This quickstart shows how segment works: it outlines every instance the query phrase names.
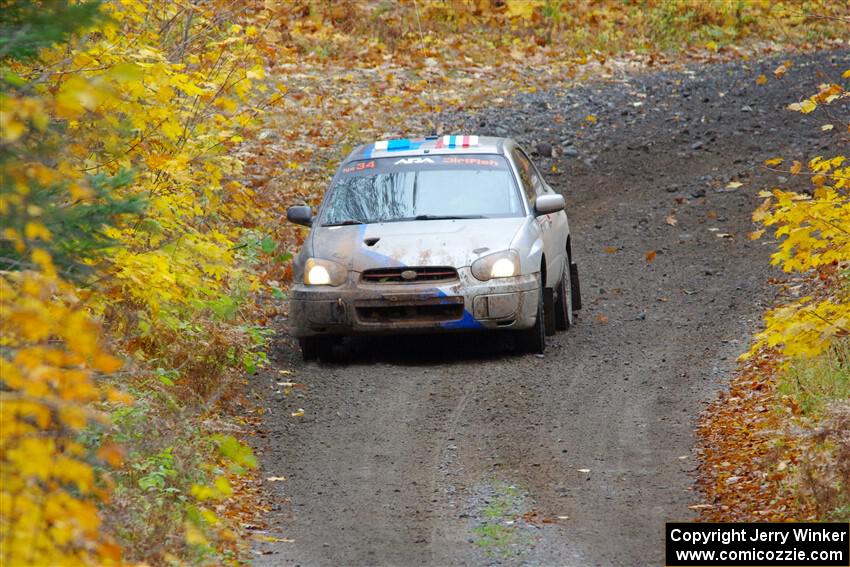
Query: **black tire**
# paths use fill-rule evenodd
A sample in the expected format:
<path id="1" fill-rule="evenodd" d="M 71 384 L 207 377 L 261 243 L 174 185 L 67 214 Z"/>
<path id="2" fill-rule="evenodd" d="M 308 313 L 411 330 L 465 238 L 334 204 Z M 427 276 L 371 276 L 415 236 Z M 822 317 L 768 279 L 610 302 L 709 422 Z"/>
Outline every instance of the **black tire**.
<path id="1" fill-rule="evenodd" d="M 581 297 L 579 275 L 577 264 L 570 261 L 570 279 L 573 310 L 581 310 L 582 306 Z"/>
<path id="2" fill-rule="evenodd" d="M 516 342 L 519 351 L 527 353 L 539 354 L 543 354 L 545 349 L 545 316 L 543 286 L 541 281 L 541 286 L 539 289 L 536 319 L 534 325 L 530 328 L 525 330 L 517 331 Z"/>
<path id="3" fill-rule="evenodd" d="M 315 336 L 305 337 L 299 339 L 299 345 L 301 349 L 303 361 L 308 361 L 329 358 L 332 352 L 333 346 L 333 340 L 329 337 Z"/>
<path id="4" fill-rule="evenodd" d="M 557 293 L 557 297 L 555 301 L 555 323 L 558 330 L 563 331 L 567 330 L 574 324 L 573 313 L 573 298 L 571 282 L 571 278 L 567 266 L 571 265 L 567 263 L 562 273 L 560 280 L 556 289 Z"/>

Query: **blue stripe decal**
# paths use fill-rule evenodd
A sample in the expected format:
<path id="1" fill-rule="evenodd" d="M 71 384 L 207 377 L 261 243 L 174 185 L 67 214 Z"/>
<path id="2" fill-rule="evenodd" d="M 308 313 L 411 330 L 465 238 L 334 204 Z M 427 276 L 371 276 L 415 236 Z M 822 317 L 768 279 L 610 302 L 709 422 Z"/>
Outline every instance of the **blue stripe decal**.
<path id="1" fill-rule="evenodd" d="M 443 323 L 440 324 L 441 327 L 448 329 L 480 329 L 485 327 L 480 322 L 476 320 L 472 314 L 468 310 L 464 309 L 463 316 L 460 320 Z M 446 293 L 438 289 L 436 292 L 438 297 L 447 297 Z"/>
<path id="2" fill-rule="evenodd" d="M 410 148 L 410 141 L 407 139 L 396 139 L 388 141 L 387 151 L 392 151 L 405 150 Z"/>
<path id="3" fill-rule="evenodd" d="M 470 312 L 464 309 L 463 316 L 460 320 L 453 321 L 439 324 L 446 329 L 481 329 L 485 327 L 478 321 L 474 317 Z M 378 267 L 407 267 L 404 263 L 390 257 L 371 250 L 363 244 L 361 252 L 379 263 Z M 368 225 L 359 225 L 357 233 L 357 240 L 361 243 L 363 242 Z M 434 293 L 436 297 L 444 298 L 449 297 L 445 292 L 439 289 L 434 289 Z"/>
<path id="4" fill-rule="evenodd" d="M 408 139 L 396 139 L 387 141 L 387 149 L 378 151 L 385 151 L 389 152 L 407 150 L 416 150 L 420 148 L 424 142 L 424 140 L 415 141 L 411 141 Z M 375 151 L 375 144 L 371 144 L 365 148 L 362 157 L 367 159 L 372 157 Z"/>

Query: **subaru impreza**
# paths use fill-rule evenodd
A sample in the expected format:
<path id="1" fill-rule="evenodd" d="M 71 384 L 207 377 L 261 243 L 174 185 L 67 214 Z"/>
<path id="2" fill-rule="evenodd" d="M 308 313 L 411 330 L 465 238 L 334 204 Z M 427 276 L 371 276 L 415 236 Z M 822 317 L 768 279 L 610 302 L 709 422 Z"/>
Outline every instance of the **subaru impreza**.
<path id="1" fill-rule="evenodd" d="M 577 267 L 572 255 L 570 230 L 564 198 L 548 185 L 527 154 L 513 139 L 468 135 L 454 135 L 409 139 L 385 140 L 359 146 L 341 163 L 316 213 L 306 204 L 288 208 L 287 220 L 310 227 L 310 232 L 294 262 L 294 282 L 290 296 L 289 321 L 306 360 L 328 355 L 336 342 L 346 335 L 478 331 L 512 332 L 521 351 L 543 353 L 547 335 L 570 328 L 581 302 Z"/>

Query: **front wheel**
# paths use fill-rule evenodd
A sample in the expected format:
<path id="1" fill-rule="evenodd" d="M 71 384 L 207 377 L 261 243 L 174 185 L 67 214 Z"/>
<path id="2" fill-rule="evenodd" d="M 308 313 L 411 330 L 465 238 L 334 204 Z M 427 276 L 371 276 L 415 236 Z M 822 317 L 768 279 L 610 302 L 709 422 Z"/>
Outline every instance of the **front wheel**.
<path id="1" fill-rule="evenodd" d="M 536 321 L 531 328 L 525 330 L 517 331 L 516 340 L 516 344 L 519 350 L 523 352 L 538 354 L 543 354 L 545 349 L 545 316 L 543 286 L 542 281 L 538 296 Z"/>

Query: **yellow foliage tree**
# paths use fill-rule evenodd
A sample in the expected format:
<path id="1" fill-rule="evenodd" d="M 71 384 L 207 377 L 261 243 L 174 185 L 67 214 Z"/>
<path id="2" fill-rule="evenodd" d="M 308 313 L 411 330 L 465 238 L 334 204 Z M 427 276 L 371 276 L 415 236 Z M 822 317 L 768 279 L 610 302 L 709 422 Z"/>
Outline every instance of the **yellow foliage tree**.
<path id="1" fill-rule="evenodd" d="M 103 417 L 91 404 L 104 401 L 127 402 L 126 397 L 116 390 L 99 388 L 94 379 L 97 372 L 114 373 L 122 362 L 104 351 L 99 338 L 99 328 L 91 319 L 74 288 L 57 277 L 48 253 L 37 248 L 32 259 L 43 268 L 41 272 L 25 271 L 0 275 L 0 371 L 3 380 L 0 395 L 0 561 L 5 565 L 66 565 L 116 562 L 121 558 L 118 548 L 99 532 L 100 521 L 96 504 L 108 497 L 107 485 L 96 477 L 92 464 L 98 460 L 117 465 L 121 455 L 107 446 L 95 455 L 75 438 L 92 421 L 103 421 Z"/>
<path id="2" fill-rule="evenodd" d="M 255 112 L 250 106 L 253 83 L 264 78 L 264 69 L 256 45 L 258 38 L 257 28 L 223 24 L 232 13 L 222 1 L 187 6 L 177 3 L 124 0 L 103 5 L 108 20 L 69 53 L 62 47 L 43 53 L 40 74 L 51 78 L 38 84 L 41 96 L 52 101 L 55 117 L 65 121 L 70 144 L 66 164 L 76 171 L 92 175 L 134 171 L 133 182 L 118 190 L 123 197 L 138 197 L 148 204 L 143 218 L 111 228 L 107 235 L 121 244 L 109 258 L 108 287 L 98 299 L 102 308 L 124 305 L 143 308 L 154 326 L 161 311 L 185 310 L 195 302 L 215 300 L 244 275 L 237 267 L 233 253 L 240 233 L 235 219 L 257 214 L 243 196 L 250 192 L 237 181 L 243 165 L 226 150 L 241 141 L 245 128 L 250 126 Z M 22 75 L 32 76 L 32 71 L 23 68 Z M 205 34 L 200 42 L 192 35 Z"/>
<path id="3" fill-rule="evenodd" d="M 110 479 L 103 471 L 121 463 L 121 451 L 111 445 L 98 447 L 80 442 L 80 436 L 91 424 L 107 425 L 102 406 L 129 401 L 97 376 L 115 374 L 122 362 L 104 350 L 104 326 L 111 332 L 110 346 L 119 349 L 138 334 L 154 335 L 215 309 L 219 300 L 245 292 L 253 282 L 236 255 L 245 225 L 263 217 L 252 208 L 251 193 L 237 181 L 243 164 L 232 154 L 259 109 L 253 106 L 254 93 L 264 90 L 260 35 L 256 27 L 239 25 L 239 7 L 225 1 L 190 4 L 159 1 L 118 0 L 104 4 L 5 2 L 9 22 L 18 22 L 17 33 L 4 34 L 0 48 L 0 225 L 0 504 L 0 563 L 49 565 L 98 564 L 120 562 L 120 550 L 101 529 L 98 507 L 109 499 Z M 133 372 L 146 371 L 141 357 L 135 361 Z M 261 25 L 262 11 L 252 16 Z"/>
<path id="4" fill-rule="evenodd" d="M 769 311 L 765 318 L 765 329 L 757 335 L 750 355 L 763 346 L 778 346 L 787 356 L 814 356 L 824 351 L 838 338 L 850 335 L 850 162 L 844 154 L 827 158 L 818 155 L 808 162 L 808 171 L 813 187 L 811 194 L 777 190 L 762 193 L 766 199 L 753 215 L 753 219 L 767 227 L 775 227 L 775 236 L 780 239 L 778 249 L 772 256 L 772 264 L 781 266 L 785 272 L 805 273 L 815 269 L 825 279 L 834 283 L 817 296 L 807 296 Z M 816 95 L 789 106 L 790 110 L 806 113 L 814 111 L 817 107 L 850 96 L 841 85 L 833 83 L 822 86 Z M 795 162 L 788 171 L 793 175 L 802 175 L 802 164 Z M 782 159 L 768 160 L 768 165 L 779 165 Z M 844 80 L 850 78 L 849 70 L 843 73 Z M 753 234 L 757 238 L 765 231 L 761 230 Z"/>

